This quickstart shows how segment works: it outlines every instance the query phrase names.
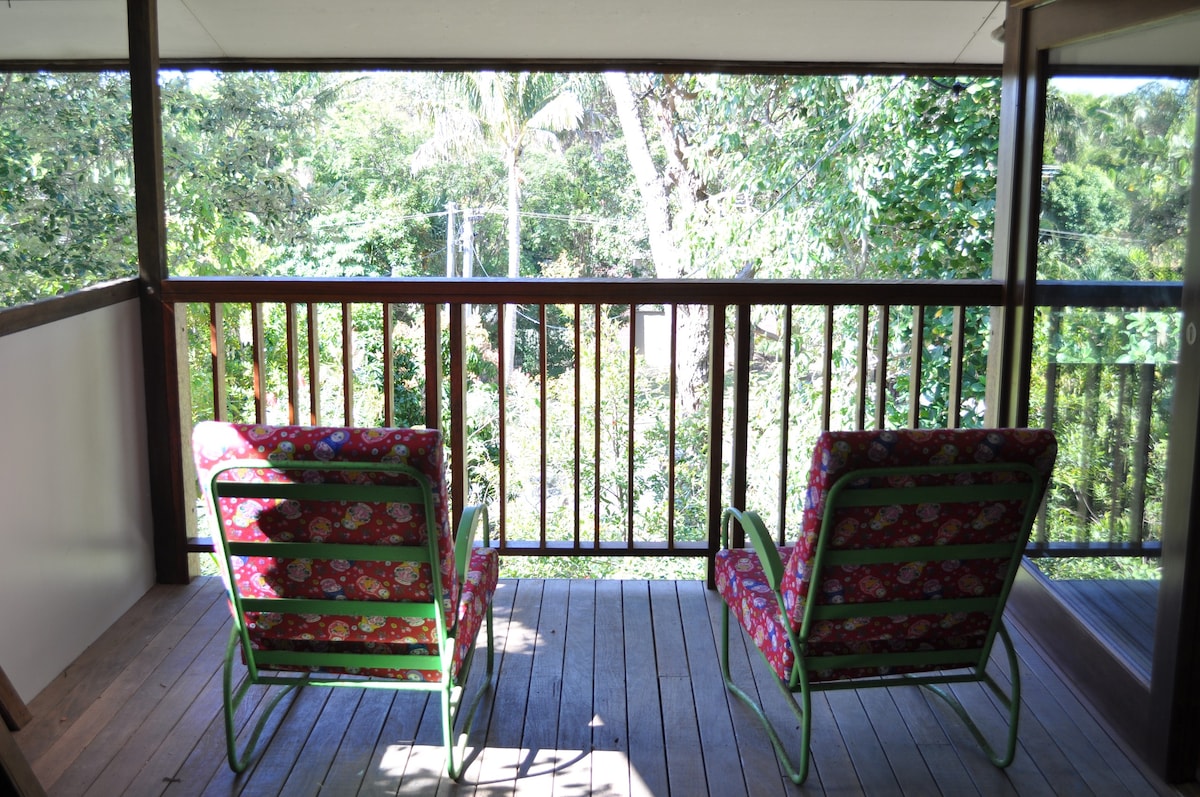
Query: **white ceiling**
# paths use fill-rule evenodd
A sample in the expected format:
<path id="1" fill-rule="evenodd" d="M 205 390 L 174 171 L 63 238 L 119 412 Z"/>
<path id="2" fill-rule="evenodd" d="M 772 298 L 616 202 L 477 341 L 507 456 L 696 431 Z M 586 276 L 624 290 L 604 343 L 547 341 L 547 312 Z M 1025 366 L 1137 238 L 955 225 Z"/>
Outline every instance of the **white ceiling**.
<path id="1" fill-rule="evenodd" d="M 363 58 L 665 60 L 951 64 L 1000 64 L 1003 46 L 990 35 L 1003 23 L 1005 4 L 999 0 L 158 0 L 162 59 L 323 58 Z M 0 0 L 0 59 L 110 59 L 128 57 L 124 0 Z"/>

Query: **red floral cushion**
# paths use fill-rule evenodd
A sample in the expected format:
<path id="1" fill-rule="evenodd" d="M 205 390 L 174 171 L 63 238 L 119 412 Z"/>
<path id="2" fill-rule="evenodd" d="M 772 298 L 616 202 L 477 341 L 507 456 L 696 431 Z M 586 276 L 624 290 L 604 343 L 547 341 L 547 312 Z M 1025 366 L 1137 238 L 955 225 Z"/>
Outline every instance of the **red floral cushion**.
<path id="1" fill-rule="evenodd" d="M 1006 430 L 936 430 L 825 432 L 819 437 L 814 454 L 799 539 L 795 546 L 780 550 L 786 564 L 780 590 L 787 613 L 787 622 L 799 632 L 807 600 L 815 599 L 821 604 L 847 604 L 886 601 L 994 596 L 1002 588 L 1008 561 L 1003 559 L 836 566 L 824 567 L 819 585 L 811 585 L 811 567 L 829 489 L 843 474 L 865 468 L 1000 462 L 1026 462 L 1048 477 L 1056 455 L 1055 438 L 1046 430 L 1010 429 Z M 841 508 L 832 519 L 830 549 L 851 549 L 1009 541 L 1022 531 L 1024 508 L 1018 500 L 949 504 L 923 504 Z M 961 649 L 966 663 L 985 640 L 992 618 L 985 613 L 953 614 L 934 611 L 906 616 L 853 618 L 815 622 L 806 642 L 809 656 Z M 778 612 L 773 602 L 747 602 L 743 596 L 754 589 L 754 579 L 761 579 L 761 569 L 723 551 L 718 557 L 718 581 L 740 579 L 735 564 L 747 569 L 748 584 L 726 586 L 721 594 L 740 602 L 739 620 L 754 635 L 786 621 L 760 614 Z M 885 486 L 933 485 L 1014 478 L 1009 474 L 958 474 L 952 477 L 891 478 Z M 795 656 L 786 645 L 764 652 L 781 677 L 787 678 Z M 830 670 L 810 673 L 813 680 L 879 675 L 879 670 Z M 883 486 L 879 476 L 855 486 Z"/>
<path id="2" fill-rule="evenodd" d="M 431 483 L 440 561 L 439 574 L 448 628 L 457 627 L 456 668 L 471 645 L 496 585 L 498 567 L 494 550 L 474 550 L 461 600 L 448 510 L 441 435 L 435 430 L 270 426 L 208 422 L 198 424 L 192 440 L 201 483 L 207 488 L 212 471 L 236 459 L 257 459 L 310 461 L 403 462 L 419 470 Z M 419 546 L 427 544 L 427 524 L 423 504 L 305 501 L 225 497 L 217 503 L 230 541 L 290 541 Z M 243 597 L 321 598 L 375 601 L 426 601 L 431 598 L 434 578 L 430 565 L 396 561 L 355 562 L 338 559 L 290 559 L 233 556 L 233 577 Z M 299 615 L 246 612 L 252 645 L 258 649 L 338 650 L 343 652 L 436 653 L 436 624 L 432 619 Z M 324 471 L 284 472 L 262 469 L 225 470 L 220 479 L 287 482 L 299 477 L 307 481 L 370 480 L 404 484 L 405 476 Z M 439 670 L 405 672 L 373 671 L 366 673 L 437 681 Z"/>
<path id="3" fill-rule="evenodd" d="M 748 549 L 722 549 L 717 552 L 715 573 L 717 589 L 739 622 L 779 676 L 786 680 L 794 662 L 794 656 L 777 598 L 768 585 L 759 559 L 755 551 Z M 793 549 L 789 547 L 779 548 L 780 556 L 786 561 Z"/>

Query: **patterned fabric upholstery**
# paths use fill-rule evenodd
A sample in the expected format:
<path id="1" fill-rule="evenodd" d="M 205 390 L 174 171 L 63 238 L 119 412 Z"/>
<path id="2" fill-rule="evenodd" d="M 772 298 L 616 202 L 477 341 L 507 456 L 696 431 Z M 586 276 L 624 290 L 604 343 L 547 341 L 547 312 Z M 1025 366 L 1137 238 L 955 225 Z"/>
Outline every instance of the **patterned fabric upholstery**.
<path id="1" fill-rule="evenodd" d="M 786 634 L 785 623 L 799 634 L 808 599 L 815 599 L 819 605 L 994 596 L 1002 589 L 1008 569 L 1007 559 L 831 566 L 824 568 L 818 585 L 811 584 L 811 570 L 829 490 L 840 477 L 855 470 L 883 467 L 1011 462 L 1031 463 L 1044 477 L 1052 471 L 1056 452 L 1055 439 L 1050 431 L 1021 429 L 823 432 L 815 448 L 799 538 L 796 545 L 780 550 L 785 566 L 780 591 L 787 619 L 780 615 L 777 599 L 767 586 L 757 556 L 751 551 L 720 551 L 716 562 L 719 591 L 781 678 L 788 679 L 795 659 Z M 833 550 L 1011 541 L 1023 531 L 1024 505 L 1014 500 L 949 504 L 920 504 L 839 508 L 829 527 L 835 536 L 825 544 Z M 929 613 L 817 621 L 800 643 L 813 656 L 951 649 L 963 649 L 965 664 L 984 641 L 993 618 L 986 613 L 939 613 L 933 604 Z M 864 479 L 855 486 L 942 486 L 951 476 L 894 478 L 882 485 L 880 477 Z M 811 681 L 896 673 L 905 670 L 810 670 Z M 952 477 L 954 484 L 1012 479 L 1012 474 L 958 474 Z"/>
<path id="2" fill-rule="evenodd" d="M 745 629 L 754 643 L 780 677 L 786 679 L 794 660 L 784 621 L 777 599 L 768 584 L 759 557 L 753 549 L 722 549 L 717 552 L 716 577 L 717 589 L 739 622 Z M 789 561 L 793 547 L 783 547 L 779 549 L 782 560 Z"/>
<path id="3" fill-rule="evenodd" d="M 438 533 L 439 571 L 446 625 L 457 638 L 451 677 L 457 674 L 475 639 L 496 587 L 499 566 L 494 549 L 474 548 L 463 585 L 458 581 L 444 474 L 442 439 L 438 430 L 270 426 L 206 422 L 198 425 L 192 438 L 201 483 L 207 490 L 211 471 L 233 460 L 399 462 L 415 467 L 430 481 L 434 498 L 434 526 Z M 313 501 L 222 497 L 217 505 L 230 541 L 311 542 L 419 546 L 427 544 L 427 522 L 422 504 Z M 432 597 L 434 575 L 429 564 L 234 556 L 232 579 L 244 597 L 316 598 L 373 601 L 429 601 Z M 403 654 L 437 653 L 438 636 L 434 618 L 245 613 L 252 646 L 258 650 L 314 650 Z M 399 475 L 307 471 L 302 474 L 306 482 L 356 479 L 399 484 L 409 481 Z M 302 472 L 236 469 L 224 472 L 221 480 L 290 481 Z M 414 680 L 440 681 L 439 669 L 400 671 L 370 668 L 358 674 Z"/>

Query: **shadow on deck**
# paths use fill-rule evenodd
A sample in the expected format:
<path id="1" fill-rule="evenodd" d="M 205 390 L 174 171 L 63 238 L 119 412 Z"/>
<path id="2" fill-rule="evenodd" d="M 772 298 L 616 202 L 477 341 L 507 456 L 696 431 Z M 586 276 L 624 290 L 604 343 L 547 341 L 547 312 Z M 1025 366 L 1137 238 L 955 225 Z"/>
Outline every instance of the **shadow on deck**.
<path id="1" fill-rule="evenodd" d="M 1171 795 L 1180 793 L 1149 775 L 1094 716 L 1018 626 L 1012 629 L 1023 667 L 1024 704 L 1017 761 L 1006 771 L 993 768 L 955 718 L 916 688 L 829 693 L 814 699 L 814 769 L 802 790 L 784 780 L 761 726 L 723 687 L 718 668 L 719 598 L 697 581 L 503 581 L 496 596 L 497 676 L 472 738 L 469 767 L 459 785 L 444 778 L 437 703 L 417 694 L 310 688 L 287 700 L 287 714 L 268 731 L 274 735 L 244 775 L 235 779 L 224 761 L 220 665 L 228 628 L 228 611 L 217 580 L 200 579 L 185 587 L 156 586 L 30 705 L 35 720 L 15 736 L 49 795 L 365 795 L 388 794 L 718 795 L 853 794 L 880 795 Z M 747 687 L 763 689 L 765 705 L 781 718 L 787 709 L 756 654 L 751 669 L 741 637 L 732 645 L 736 670 Z M 984 715 L 984 730 L 1000 722 L 1000 711 L 986 691 L 972 684 L 960 689 L 963 700 Z"/>

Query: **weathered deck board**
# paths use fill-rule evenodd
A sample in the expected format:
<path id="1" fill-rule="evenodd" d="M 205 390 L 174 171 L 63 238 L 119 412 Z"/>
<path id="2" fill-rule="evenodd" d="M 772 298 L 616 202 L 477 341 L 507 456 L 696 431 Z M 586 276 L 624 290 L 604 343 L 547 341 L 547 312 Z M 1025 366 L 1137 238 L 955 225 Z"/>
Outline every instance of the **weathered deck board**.
<path id="1" fill-rule="evenodd" d="M 14 736 L 50 795 L 399 795 L 740 795 L 771 797 L 794 794 L 887 795 L 1169 795 L 1181 793 L 1147 775 L 1109 733 L 1018 627 L 1014 635 L 1025 685 L 1018 759 L 1007 771 L 992 768 L 953 714 L 915 688 L 816 694 L 813 704 L 813 768 L 803 789 L 786 783 L 764 732 L 747 709 L 724 691 L 719 670 L 720 604 L 699 582 L 537 581 L 503 581 L 496 598 L 496 673 L 468 747 L 468 770 L 457 785 L 444 776 L 438 702 L 420 694 L 310 688 L 284 700 L 286 711 L 269 725 L 270 740 L 243 775 L 235 778 L 225 765 L 219 665 L 229 622 L 216 582 L 154 589 L 30 706 L 35 720 Z M 764 705 L 793 751 L 800 737 L 770 671 L 738 632 L 730 644 L 735 681 L 761 694 Z M 983 719 L 984 732 L 999 733 L 1001 710 L 994 696 L 975 684 L 955 688 Z M 253 690 L 239 713 L 244 724 L 261 710 L 263 690 Z M 481 681 L 486 661 L 477 657 L 471 682 Z"/>
<path id="2" fill-rule="evenodd" d="M 1158 582 L 1151 580 L 1124 581 L 1106 580 L 1063 580 L 1052 582 L 1063 598 L 1095 632 L 1123 653 L 1125 660 L 1146 678 L 1150 675 L 1152 657 L 1153 631 L 1157 609 Z"/>

